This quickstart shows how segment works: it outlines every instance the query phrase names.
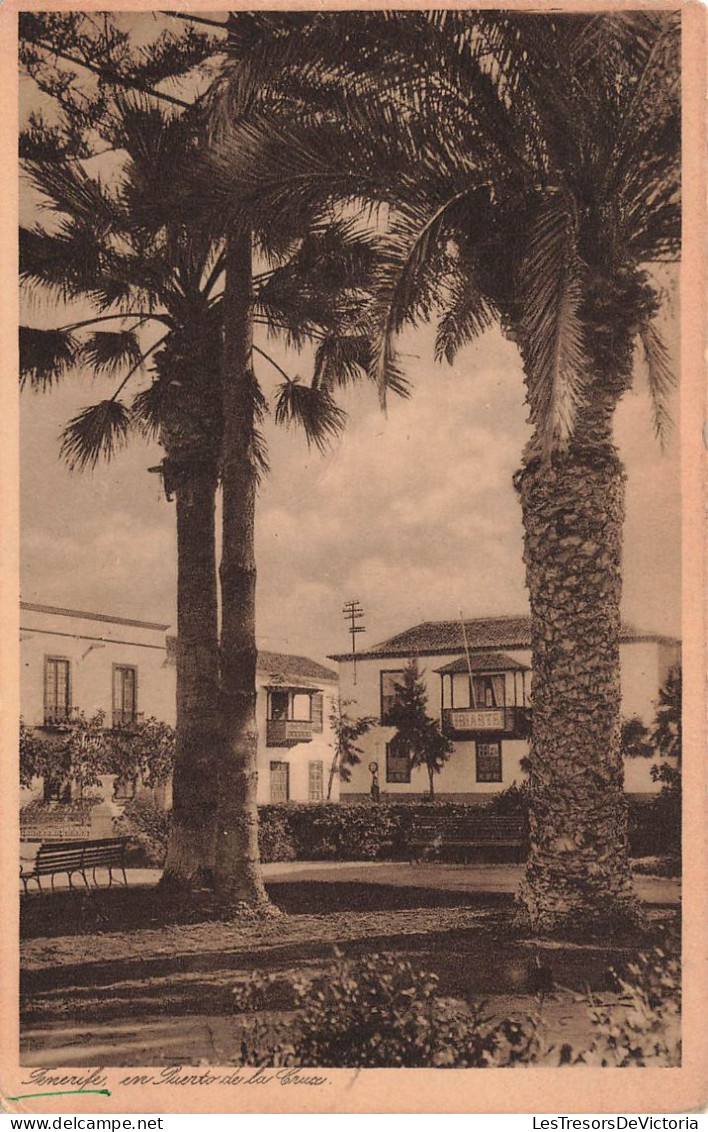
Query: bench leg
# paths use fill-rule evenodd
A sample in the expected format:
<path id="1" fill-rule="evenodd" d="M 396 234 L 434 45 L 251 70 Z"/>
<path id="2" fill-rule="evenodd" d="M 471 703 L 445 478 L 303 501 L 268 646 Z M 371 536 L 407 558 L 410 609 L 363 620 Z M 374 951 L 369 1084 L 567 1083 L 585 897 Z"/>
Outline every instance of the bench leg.
<path id="1" fill-rule="evenodd" d="M 91 888 L 87 879 L 85 870 L 81 869 L 83 870 L 80 870 L 81 875 L 84 880 L 86 888 Z"/>

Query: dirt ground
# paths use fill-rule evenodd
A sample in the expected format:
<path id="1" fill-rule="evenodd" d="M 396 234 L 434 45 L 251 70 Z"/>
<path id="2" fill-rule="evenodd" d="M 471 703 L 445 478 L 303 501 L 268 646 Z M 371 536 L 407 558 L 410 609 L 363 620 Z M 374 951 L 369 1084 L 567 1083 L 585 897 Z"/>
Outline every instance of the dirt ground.
<path id="1" fill-rule="evenodd" d="M 156 875 L 132 875 L 130 887 L 71 892 L 64 889 L 22 900 L 22 1064 L 41 1066 L 227 1064 L 236 1057 L 245 1024 L 233 1005 L 233 988 L 259 970 L 276 976 L 272 1008 L 282 1014 L 292 1008 L 287 978 L 292 975 L 325 973 L 336 948 L 348 957 L 392 952 L 439 976 L 441 994 L 470 1002 L 484 1000 L 491 1016 L 523 1017 L 536 1008 L 538 990 L 544 991 L 543 1014 L 550 1040 L 586 1047 L 592 1034 L 587 1009 L 575 996 L 589 988 L 608 999 L 607 968 L 621 965 L 636 953 L 637 941 L 565 943 L 520 938 L 512 931 L 513 893 L 520 870 L 507 865 L 410 865 L 386 863 L 354 866 L 293 864 L 266 867 L 269 894 L 286 915 L 265 921 L 219 921 L 196 912 L 191 923 L 184 909 L 166 911 L 154 890 Z M 637 890 L 646 904 L 648 936 L 659 942 L 677 926 L 678 882 L 638 876 Z"/>

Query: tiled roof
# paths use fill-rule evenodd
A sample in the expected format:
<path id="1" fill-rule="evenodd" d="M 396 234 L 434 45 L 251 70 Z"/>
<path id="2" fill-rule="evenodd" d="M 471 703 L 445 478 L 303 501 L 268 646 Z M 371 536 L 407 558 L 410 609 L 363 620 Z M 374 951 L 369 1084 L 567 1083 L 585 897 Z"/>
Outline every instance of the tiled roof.
<path id="1" fill-rule="evenodd" d="M 337 672 L 305 657 L 262 650 L 258 651 L 258 670 L 271 676 L 290 678 L 296 677 L 331 682 L 336 682 L 338 678 Z"/>
<path id="2" fill-rule="evenodd" d="M 356 655 L 359 660 L 365 658 L 446 654 L 461 652 L 465 649 L 465 633 L 470 652 L 484 649 L 529 649 L 531 645 L 531 618 L 527 616 L 499 616 L 466 620 L 464 635 L 461 620 L 425 622 L 404 631 Z M 623 624 L 620 638 L 622 642 L 647 640 L 678 644 L 677 639 L 639 630 L 628 624 Z M 351 653 L 330 655 L 329 659 L 341 661 L 354 659 Z"/>
<path id="3" fill-rule="evenodd" d="M 446 665 L 434 670 L 439 674 L 450 674 L 473 671 L 496 672 L 528 670 L 528 666 L 523 664 L 503 653 L 494 652 L 472 653 L 460 657 Z"/>
<path id="4" fill-rule="evenodd" d="M 305 657 L 262 650 L 258 651 L 257 667 L 260 674 L 275 678 L 278 684 L 285 680 L 303 679 L 335 683 L 339 677 L 335 671 Z M 167 636 L 167 655 L 166 664 L 176 664 L 176 652 L 177 638 L 173 636 Z"/>

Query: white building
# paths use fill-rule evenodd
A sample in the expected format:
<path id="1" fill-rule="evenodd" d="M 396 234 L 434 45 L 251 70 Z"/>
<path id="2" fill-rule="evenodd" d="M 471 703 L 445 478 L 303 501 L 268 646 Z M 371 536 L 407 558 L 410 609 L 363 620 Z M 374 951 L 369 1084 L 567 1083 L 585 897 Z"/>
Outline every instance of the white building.
<path id="1" fill-rule="evenodd" d="M 65 728 L 77 710 L 90 717 L 102 710 L 107 728 L 133 723 L 152 716 L 173 726 L 175 721 L 175 638 L 167 635 L 167 625 L 22 601 L 20 618 L 21 714 L 26 726 L 48 735 Z M 332 670 L 305 657 L 262 651 L 258 654 L 257 689 L 259 803 L 289 801 L 322 801 L 327 791 L 328 770 L 333 754 L 329 714 L 331 700 L 337 697 L 337 674 Z M 38 780 L 21 794 L 22 805 L 35 797 L 55 801 L 51 785 Z M 113 792 L 113 783 L 106 780 L 103 793 L 109 798 Z M 170 804 L 169 786 L 157 800 Z M 333 783 L 332 800 L 338 799 L 339 781 Z"/>
<path id="2" fill-rule="evenodd" d="M 341 787 L 341 801 L 358 801 L 370 796 L 372 777 L 370 767 L 376 763 L 381 799 L 398 800 L 427 796 L 428 780 L 426 768 L 411 768 L 407 753 L 396 741 L 396 730 L 385 722 L 407 663 L 415 657 L 424 676 L 428 698 L 428 714 L 439 719 L 446 734 L 454 741 L 454 750 L 435 782 L 436 797 L 448 800 L 479 802 L 525 778 L 522 761 L 528 753 L 531 712 L 531 624 L 529 616 L 481 618 L 465 622 L 464 633 L 461 621 L 426 622 L 409 629 L 361 653 L 330 656 L 339 664 L 340 695 L 354 702 L 348 710 L 353 716 L 373 716 L 380 721 L 358 742 L 364 753 L 349 782 Z M 680 663 L 680 641 L 624 625 L 620 641 L 622 717 L 639 716 L 646 725 L 653 721 L 659 692 L 672 668 Z M 639 796 L 654 793 L 660 788 L 651 778 L 652 759 L 625 759 L 625 792 Z"/>

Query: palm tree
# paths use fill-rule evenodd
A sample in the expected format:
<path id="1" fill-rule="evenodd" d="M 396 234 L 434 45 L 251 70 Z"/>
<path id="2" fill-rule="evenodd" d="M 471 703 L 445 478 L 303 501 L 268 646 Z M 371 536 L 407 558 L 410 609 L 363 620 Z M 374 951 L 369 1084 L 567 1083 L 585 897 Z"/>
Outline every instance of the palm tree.
<path id="1" fill-rule="evenodd" d="M 263 83 L 289 83 L 292 103 L 233 123 L 212 163 L 215 177 L 232 184 L 257 216 L 365 201 L 386 208 L 387 234 L 377 276 L 372 367 L 382 388 L 396 371 L 395 336 L 407 323 L 438 318 L 437 354 L 448 359 L 495 320 L 516 343 L 523 362 L 532 434 L 515 481 L 522 509 L 533 640 L 530 853 L 519 901 L 536 931 L 634 917 L 619 740 L 619 618 L 624 472 L 611 436 L 615 408 L 631 384 L 634 345 L 639 341 L 645 354 L 658 434 L 668 426 L 665 399 L 673 374 L 655 321 L 663 295 L 646 267 L 654 261 L 674 261 L 679 249 L 679 15 L 667 12 L 542 15 L 444 10 L 430 13 L 251 14 L 247 23 L 250 72 L 260 69 Z M 243 82 L 239 52 L 232 44 L 224 75 L 226 116 L 232 112 L 227 91 Z M 233 23 L 237 44 L 242 20 Z"/>
<path id="2" fill-rule="evenodd" d="M 229 412 L 233 427 L 222 429 L 222 351 L 231 349 L 223 288 L 226 252 L 221 221 L 197 215 L 182 189 L 187 170 L 200 144 L 198 123 L 187 114 L 177 118 L 134 97 L 116 99 L 110 140 L 126 154 L 119 182 L 109 188 L 75 161 L 62 159 L 53 151 L 41 162 L 41 139 L 35 129 L 28 173 L 59 219 L 54 233 L 41 228 L 21 232 L 21 277 L 25 286 L 37 285 L 68 300 L 88 299 L 96 310 L 94 316 L 53 330 L 21 327 L 21 378 L 36 389 L 46 389 L 74 365 L 104 376 L 126 371 L 113 396 L 83 410 L 65 429 L 62 450 L 71 467 L 83 469 L 110 455 L 134 430 L 160 440 L 166 456 L 159 469 L 168 497 L 176 497 L 178 558 L 177 730 L 172 831 L 164 882 L 188 886 L 202 884 L 214 870 L 217 802 L 226 785 L 220 778 L 226 745 L 222 693 L 234 676 L 228 666 L 232 626 L 243 618 L 253 641 L 252 695 L 255 701 L 255 648 L 253 593 L 235 593 L 228 571 L 222 567 L 223 615 L 221 672 L 215 558 L 215 498 L 219 482 L 226 483 L 240 445 L 247 438 L 247 467 L 235 468 L 246 484 L 236 496 L 250 501 L 251 513 L 236 516 L 225 506 L 225 537 L 252 551 L 253 501 L 264 458 L 257 421 L 266 404 L 252 371 L 247 402 Z M 289 254 L 277 265 L 254 276 L 247 258 L 249 319 L 285 334 L 293 345 L 317 342 L 319 362 L 312 386 L 285 378 L 276 395 L 276 419 L 303 424 L 309 442 L 322 446 L 343 426 L 344 416 L 332 397 L 333 384 L 360 377 L 361 368 L 325 365 L 327 349 L 347 350 L 346 331 L 357 330 L 357 309 L 375 256 L 375 243 L 343 222 L 314 228 L 288 241 Z M 237 847 L 237 861 L 219 865 L 235 876 L 240 899 L 264 900 L 255 842 Z M 249 829 L 255 822 L 255 799 L 234 789 L 228 800 L 235 826 L 247 808 Z M 148 366 L 152 381 L 126 404 L 119 398 L 123 388 Z M 151 340 L 146 346 L 145 328 L 158 327 Z"/>

